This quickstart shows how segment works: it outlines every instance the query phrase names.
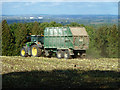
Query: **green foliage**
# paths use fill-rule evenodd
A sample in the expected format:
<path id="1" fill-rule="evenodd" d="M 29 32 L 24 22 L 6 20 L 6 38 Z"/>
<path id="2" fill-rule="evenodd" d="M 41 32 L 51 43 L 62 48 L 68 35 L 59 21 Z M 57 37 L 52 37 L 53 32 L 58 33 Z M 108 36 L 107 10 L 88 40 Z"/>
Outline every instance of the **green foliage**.
<path id="1" fill-rule="evenodd" d="M 13 51 L 12 53 L 14 46 L 14 40 L 12 34 L 12 32 L 11 32 L 6 20 L 3 20 L 2 23 L 2 55 L 8 56 L 12 55 Z"/>
<path id="2" fill-rule="evenodd" d="M 39 23 L 35 21 L 31 32 L 33 35 L 37 35 L 41 33 L 40 32 Z"/>
<path id="3" fill-rule="evenodd" d="M 40 23 L 40 29 L 42 35 L 44 32 L 45 27 L 49 27 L 49 23 L 47 22 L 43 22 L 45 23 Z"/>
<path id="4" fill-rule="evenodd" d="M 118 33 L 118 29 L 116 25 L 114 25 L 109 28 L 110 29 L 108 33 L 108 38 L 107 39 L 108 43 L 108 47 L 107 48 L 109 57 L 117 57 L 118 55 L 118 46 L 119 38 Z"/>
<path id="5" fill-rule="evenodd" d="M 107 50 L 106 49 L 108 48 L 106 48 L 108 44 L 107 37 L 108 37 L 107 33 L 109 29 L 107 26 L 102 27 L 98 28 L 98 30 L 96 32 L 95 39 L 95 43 L 97 46 L 96 47 L 101 50 L 101 54 L 100 52 L 101 56 L 107 57 L 108 55 Z"/>
<path id="6" fill-rule="evenodd" d="M 28 35 L 32 32 L 33 24 L 34 23 L 25 23 L 25 25 L 27 32 Z"/>
<path id="7" fill-rule="evenodd" d="M 0 23 L 0 57 L 2 54 L 2 23 Z"/>
<path id="8" fill-rule="evenodd" d="M 95 39 L 95 44 L 98 46 L 96 46 L 101 52 L 101 56 L 106 57 L 118 57 L 118 41 L 119 39 L 118 34 L 118 30 L 116 25 L 114 25 L 111 27 L 105 26 L 101 27 L 96 30 Z"/>
<path id="9" fill-rule="evenodd" d="M 67 26 L 74 27 L 78 26 L 79 27 L 81 25 L 75 22 L 72 22 L 72 23 L 65 25 Z"/>
<path id="10" fill-rule="evenodd" d="M 95 42 L 96 42 L 95 39 L 96 32 L 95 34 L 96 29 L 95 29 L 91 26 L 85 26 L 87 33 L 88 31 L 89 39 L 89 49 L 87 50 L 87 54 L 88 56 L 87 57 L 91 58 L 95 58 L 102 57 L 98 54 L 100 54 L 100 52 L 101 51 L 97 50 Z"/>
<path id="11" fill-rule="evenodd" d="M 60 27 L 64 25 L 57 23 L 53 21 L 49 23 L 49 27 Z"/>
<path id="12" fill-rule="evenodd" d="M 66 25 L 66 26 L 71 27 L 85 27 L 85 25 L 83 24 L 79 24 L 75 22 L 71 22 L 71 23 Z"/>
<path id="13" fill-rule="evenodd" d="M 16 42 L 15 47 L 15 51 L 16 55 L 19 55 L 21 49 L 24 44 L 26 43 L 27 39 L 27 31 L 25 25 L 26 24 L 21 24 L 21 22 L 18 26 L 18 27 L 15 33 L 15 44 Z"/>

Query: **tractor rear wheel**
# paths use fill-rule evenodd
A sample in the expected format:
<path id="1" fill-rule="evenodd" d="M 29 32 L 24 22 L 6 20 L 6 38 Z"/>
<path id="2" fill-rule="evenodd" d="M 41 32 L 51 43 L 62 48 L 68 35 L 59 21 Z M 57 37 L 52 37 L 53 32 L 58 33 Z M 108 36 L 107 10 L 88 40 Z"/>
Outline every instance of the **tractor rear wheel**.
<path id="1" fill-rule="evenodd" d="M 25 48 L 22 48 L 20 52 L 20 55 L 23 57 L 27 57 L 28 56 L 27 52 Z"/>
<path id="2" fill-rule="evenodd" d="M 37 45 L 33 45 L 31 49 L 31 54 L 33 57 L 37 57 L 41 56 L 42 52 L 42 51 Z"/>

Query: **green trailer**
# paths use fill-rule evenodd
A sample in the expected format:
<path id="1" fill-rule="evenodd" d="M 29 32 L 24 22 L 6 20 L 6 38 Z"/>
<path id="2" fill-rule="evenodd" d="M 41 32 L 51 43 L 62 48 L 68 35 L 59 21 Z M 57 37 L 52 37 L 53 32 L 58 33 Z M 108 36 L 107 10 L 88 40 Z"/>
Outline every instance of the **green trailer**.
<path id="1" fill-rule="evenodd" d="M 84 27 L 48 27 L 46 28 L 45 28 L 44 32 L 44 36 L 42 35 L 32 35 L 30 36 L 31 40 L 30 38 L 31 41 L 27 42 L 23 48 L 21 50 L 21 56 L 24 56 L 25 57 L 29 55 L 30 56 L 38 57 L 42 55 L 43 54 L 48 57 L 50 57 L 54 52 L 56 55 L 58 59 L 63 58 L 67 59 L 73 57 L 71 56 L 78 57 L 76 56 L 83 57 L 86 55 L 86 50 L 88 49 L 89 43 L 89 37 Z"/>
<path id="2" fill-rule="evenodd" d="M 86 55 L 86 49 L 88 49 L 89 43 L 89 37 L 84 27 L 47 27 L 46 29 L 45 27 L 44 34 L 44 45 L 45 53 L 48 57 L 52 52 L 56 52 L 57 58 L 65 58 L 67 59 L 72 57 L 70 56 L 76 56 L 74 57 L 78 56 L 83 57 Z"/>

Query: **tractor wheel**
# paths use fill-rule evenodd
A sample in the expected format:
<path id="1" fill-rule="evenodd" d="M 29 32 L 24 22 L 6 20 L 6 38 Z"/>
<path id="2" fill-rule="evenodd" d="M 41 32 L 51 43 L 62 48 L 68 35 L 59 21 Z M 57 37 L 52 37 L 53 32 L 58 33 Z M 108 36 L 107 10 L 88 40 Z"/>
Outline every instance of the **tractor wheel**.
<path id="1" fill-rule="evenodd" d="M 70 59 L 71 57 L 71 56 L 68 50 L 65 50 L 64 53 L 64 58 L 66 59 Z"/>
<path id="2" fill-rule="evenodd" d="M 22 48 L 20 52 L 20 55 L 23 57 L 27 57 L 28 55 L 26 50 L 24 49 L 26 48 Z"/>
<path id="3" fill-rule="evenodd" d="M 31 49 L 31 54 L 33 57 L 37 57 L 41 56 L 42 52 L 42 51 L 37 45 L 33 45 Z"/>
<path id="4" fill-rule="evenodd" d="M 58 59 L 61 59 L 63 56 L 63 52 L 60 50 L 58 50 L 56 54 Z"/>

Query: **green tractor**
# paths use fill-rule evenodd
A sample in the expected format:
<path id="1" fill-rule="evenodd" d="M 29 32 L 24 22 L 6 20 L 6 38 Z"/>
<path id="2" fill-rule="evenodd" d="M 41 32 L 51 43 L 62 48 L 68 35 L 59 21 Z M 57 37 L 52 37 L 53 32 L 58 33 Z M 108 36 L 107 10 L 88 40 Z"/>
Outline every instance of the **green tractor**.
<path id="1" fill-rule="evenodd" d="M 25 45 L 25 47 L 24 45 L 20 52 L 21 56 L 25 57 L 30 56 L 37 57 L 41 56 L 43 47 L 43 43 L 44 37 L 41 35 L 31 35 L 28 40 L 30 40 L 30 42 L 27 42 Z"/>

